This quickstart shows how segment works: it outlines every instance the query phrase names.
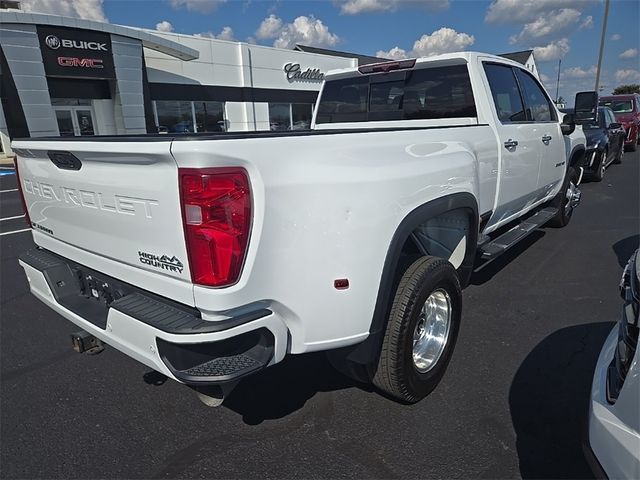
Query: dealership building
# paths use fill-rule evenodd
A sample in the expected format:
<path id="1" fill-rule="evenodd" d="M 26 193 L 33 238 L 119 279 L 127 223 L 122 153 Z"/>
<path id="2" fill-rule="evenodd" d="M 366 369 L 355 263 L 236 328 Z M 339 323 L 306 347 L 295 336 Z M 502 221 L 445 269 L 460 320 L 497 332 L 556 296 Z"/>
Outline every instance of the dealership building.
<path id="1" fill-rule="evenodd" d="M 0 10 L 0 139 L 3 152 L 9 153 L 10 139 L 24 137 L 79 135 L 97 135 L 264 130 L 309 128 L 312 111 L 325 71 L 356 66 L 369 58 L 353 55 L 349 57 L 275 48 L 203 37 L 166 33 L 66 17 L 22 12 L 18 10 Z"/>
<path id="2" fill-rule="evenodd" d="M 19 3 L 9 0 L 0 0 L 0 155 L 10 155 L 10 140 L 21 137 L 103 135 L 304 129 L 310 126 L 312 110 L 325 73 L 330 70 L 351 67 L 383 60 L 379 58 L 304 46 L 289 50 L 195 36 L 161 32 L 67 17 L 25 12 L 17 9 L 1 9 L 3 5 Z M 537 75 L 532 52 L 517 52 L 518 59 Z"/>

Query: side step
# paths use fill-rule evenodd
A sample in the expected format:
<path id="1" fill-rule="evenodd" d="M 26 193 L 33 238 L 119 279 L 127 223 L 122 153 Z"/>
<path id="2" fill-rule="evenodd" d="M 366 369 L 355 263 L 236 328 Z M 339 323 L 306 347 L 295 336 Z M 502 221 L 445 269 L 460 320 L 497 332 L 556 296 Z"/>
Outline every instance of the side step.
<path id="1" fill-rule="evenodd" d="M 538 228 L 553 218 L 558 212 L 558 208 L 545 208 L 515 226 L 506 232 L 494 239 L 484 243 L 479 246 L 479 250 L 480 258 L 488 262 L 493 260 L 526 237 Z"/>

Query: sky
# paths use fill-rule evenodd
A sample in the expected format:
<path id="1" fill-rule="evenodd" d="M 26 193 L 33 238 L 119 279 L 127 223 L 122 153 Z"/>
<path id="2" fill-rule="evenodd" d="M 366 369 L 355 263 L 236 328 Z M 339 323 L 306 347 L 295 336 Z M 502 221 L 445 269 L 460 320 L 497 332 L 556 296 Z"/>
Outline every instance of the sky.
<path id="1" fill-rule="evenodd" d="M 389 58 L 404 58 L 467 50 L 498 54 L 533 49 L 542 80 L 551 96 L 555 97 L 559 59 L 561 63 L 559 94 L 571 105 L 576 91 L 593 89 L 605 6 L 605 0 L 261 0 L 22 0 L 23 10 L 50 13 L 177 33 L 196 34 L 291 49 L 297 43 Z M 640 0 L 611 0 L 601 78 L 602 94 L 608 94 L 619 84 L 640 83 Z"/>

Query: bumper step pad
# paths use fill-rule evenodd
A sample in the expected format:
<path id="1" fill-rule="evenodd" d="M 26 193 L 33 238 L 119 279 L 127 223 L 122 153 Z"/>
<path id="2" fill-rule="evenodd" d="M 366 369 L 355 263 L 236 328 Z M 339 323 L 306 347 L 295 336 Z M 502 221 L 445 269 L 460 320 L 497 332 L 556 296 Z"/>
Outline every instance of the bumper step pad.
<path id="1" fill-rule="evenodd" d="M 212 377 L 233 376 L 238 374 L 245 370 L 251 371 L 255 369 L 259 368 L 263 365 L 255 359 L 244 354 L 241 354 L 230 357 L 217 358 L 200 365 L 195 366 L 182 372 L 186 375 L 197 377 Z"/>
<path id="2" fill-rule="evenodd" d="M 184 383 L 194 385 L 207 385 L 220 384 L 233 381 L 265 368 L 273 357 L 275 340 L 271 332 L 264 327 L 232 337 L 217 341 L 193 344 L 173 343 L 160 338 L 156 340 L 160 357 L 175 377 Z"/>

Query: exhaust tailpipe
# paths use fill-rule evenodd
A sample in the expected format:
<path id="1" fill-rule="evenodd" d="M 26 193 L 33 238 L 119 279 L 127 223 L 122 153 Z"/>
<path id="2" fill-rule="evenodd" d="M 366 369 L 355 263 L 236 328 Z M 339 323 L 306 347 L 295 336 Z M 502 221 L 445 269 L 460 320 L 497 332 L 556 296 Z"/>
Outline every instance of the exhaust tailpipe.
<path id="1" fill-rule="evenodd" d="M 198 386 L 191 386 L 196 392 L 198 399 L 208 407 L 219 407 L 230 394 L 239 382 L 233 382 L 220 385 Z"/>

